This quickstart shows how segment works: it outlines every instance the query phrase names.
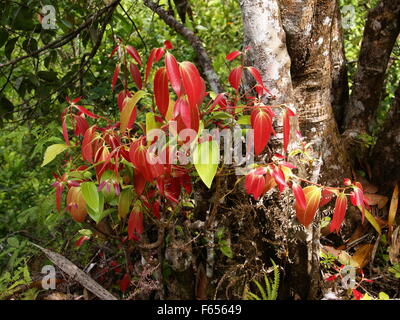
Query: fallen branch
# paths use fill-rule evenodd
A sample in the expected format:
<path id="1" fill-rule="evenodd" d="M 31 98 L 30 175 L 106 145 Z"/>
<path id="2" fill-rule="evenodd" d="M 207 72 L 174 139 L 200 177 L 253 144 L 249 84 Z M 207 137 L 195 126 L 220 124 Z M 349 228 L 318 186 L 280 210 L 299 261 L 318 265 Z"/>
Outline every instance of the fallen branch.
<path id="1" fill-rule="evenodd" d="M 117 298 L 105 289 L 95 281 L 87 274 L 66 258 L 59 254 L 42 247 L 36 244 L 31 242 L 34 246 L 38 248 L 56 265 L 73 279 L 80 283 L 80 284 L 99 298 L 103 300 L 118 300 Z"/>

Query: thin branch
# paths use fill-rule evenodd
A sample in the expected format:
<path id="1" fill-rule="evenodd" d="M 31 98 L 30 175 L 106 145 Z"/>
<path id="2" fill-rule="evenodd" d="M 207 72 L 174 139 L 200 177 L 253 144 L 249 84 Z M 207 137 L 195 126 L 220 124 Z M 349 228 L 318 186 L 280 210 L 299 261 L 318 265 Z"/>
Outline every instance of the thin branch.
<path id="1" fill-rule="evenodd" d="M 188 41 L 195 51 L 198 57 L 200 66 L 201 66 L 211 88 L 215 93 L 223 92 L 224 90 L 220 83 L 218 76 L 213 69 L 211 61 L 201 41 L 197 35 L 192 31 L 180 23 L 172 16 L 167 13 L 163 8 L 159 6 L 151 0 L 144 0 L 144 4 L 154 12 L 158 14 L 161 19 L 168 25 L 178 33 L 182 35 Z"/>
<path id="2" fill-rule="evenodd" d="M 51 42 L 39 49 L 29 54 L 23 56 L 4 63 L 0 64 L 0 68 L 10 65 L 13 65 L 19 62 L 28 58 L 36 56 L 49 49 L 54 49 L 62 46 L 69 42 L 77 36 L 82 30 L 86 28 L 92 23 L 98 19 L 102 14 L 106 12 L 112 7 L 118 5 L 121 0 L 115 0 L 109 4 L 109 5 L 98 11 L 98 12 L 88 19 L 76 29 L 68 34 L 58 39 Z"/>
<path id="3" fill-rule="evenodd" d="M 147 54 L 148 50 L 148 49 L 146 44 L 134 21 L 132 19 L 129 14 L 122 5 L 120 2 L 119 5 L 132 24 L 140 39 L 143 44 Z"/>

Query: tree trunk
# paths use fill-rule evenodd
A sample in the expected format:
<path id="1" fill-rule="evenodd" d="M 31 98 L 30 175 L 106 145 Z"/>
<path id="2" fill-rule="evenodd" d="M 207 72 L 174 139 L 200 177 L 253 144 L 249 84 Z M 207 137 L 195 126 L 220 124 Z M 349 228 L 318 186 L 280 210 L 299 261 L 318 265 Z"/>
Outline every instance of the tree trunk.
<path id="1" fill-rule="evenodd" d="M 346 93 L 346 88 L 340 88 L 343 92 L 338 92 L 338 84 L 343 82 L 343 67 L 344 63 L 343 50 L 343 45 L 337 46 L 341 37 L 341 30 L 338 24 L 338 5 L 336 0 L 306 0 L 300 6 L 298 2 L 293 0 L 280 0 L 282 12 L 283 23 L 287 36 L 289 53 L 292 60 L 291 72 L 295 99 L 299 112 L 299 122 L 301 131 L 313 145 L 315 155 L 322 160 L 320 182 L 337 184 L 342 182 L 342 178 L 349 177 L 349 164 L 344 146 L 339 135 L 332 107 L 332 100 L 335 105 L 345 99 Z M 336 105 L 336 110 L 340 111 L 340 107 Z"/>
<path id="2" fill-rule="evenodd" d="M 375 119 L 376 110 L 380 103 L 383 86 L 390 56 L 400 30 L 400 0 L 381 0 L 374 9 L 369 12 L 364 32 L 362 44 L 358 63 L 358 67 L 352 90 L 351 101 L 346 111 L 345 120 L 345 128 L 351 137 L 355 138 L 360 134 L 370 133 Z"/>
<path id="3" fill-rule="evenodd" d="M 400 84 L 399 84 L 392 107 L 387 116 L 387 118 L 382 131 L 373 150 L 372 154 L 373 174 L 375 184 L 380 186 L 381 192 L 389 194 L 388 193 L 392 192 L 394 185 L 400 181 L 400 172 L 398 168 L 400 167 L 400 125 L 399 127 L 400 119 Z"/>

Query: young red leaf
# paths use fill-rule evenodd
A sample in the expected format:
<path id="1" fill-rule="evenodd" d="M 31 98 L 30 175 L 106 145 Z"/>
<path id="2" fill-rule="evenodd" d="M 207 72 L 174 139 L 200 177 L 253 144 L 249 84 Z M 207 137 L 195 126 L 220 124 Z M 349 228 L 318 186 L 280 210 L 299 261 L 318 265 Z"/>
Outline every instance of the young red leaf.
<path id="1" fill-rule="evenodd" d="M 132 63 L 130 63 L 130 70 L 131 76 L 133 80 L 135 83 L 136 87 L 140 90 L 142 89 L 142 80 L 141 75 L 139 69 L 136 64 Z"/>
<path id="2" fill-rule="evenodd" d="M 75 129 L 74 134 L 75 136 L 84 135 L 84 134 L 89 127 L 89 126 L 83 115 L 78 115 L 75 114 L 74 113 L 73 118 L 75 121 Z"/>
<path id="3" fill-rule="evenodd" d="M 61 117 L 62 117 L 62 130 L 64 139 L 67 145 L 70 146 L 70 142 L 69 140 L 67 127 L 66 120 L 66 116 L 64 112 Z"/>
<path id="4" fill-rule="evenodd" d="M 254 130 L 254 146 L 255 154 L 258 155 L 263 151 L 269 140 L 272 130 L 272 119 L 270 113 L 265 110 L 265 108 L 257 108 L 252 111 L 251 116 L 251 124 Z"/>
<path id="5" fill-rule="evenodd" d="M 321 196 L 321 189 L 315 186 L 308 186 L 303 189 L 306 200 L 306 209 L 301 208 L 299 203 L 297 201 L 295 206 L 296 210 L 296 217 L 300 223 L 307 227 L 311 224 L 318 209 Z"/>
<path id="6" fill-rule="evenodd" d="M 117 99 L 117 104 L 120 112 L 121 111 L 122 111 L 124 105 L 124 101 L 126 97 L 130 96 L 129 90 L 128 92 L 124 90 L 123 90 L 118 94 Z"/>
<path id="7" fill-rule="evenodd" d="M 94 114 L 85 108 L 79 105 L 74 106 L 83 113 L 91 118 L 96 119 L 100 117 L 101 116 L 99 116 L 95 114 Z"/>
<path id="8" fill-rule="evenodd" d="M 125 292 L 128 288 L 130 285 L 131 280 L 129 274 L 130 273 L 126 273 L 120 281 L 119 283 L 120 289 L 123 292 Z"/>
<path id="9" fill-rule="evenodd" d="M 129 218 L 128 223 L 128 239 L 130 240 L 132 239 L 136 241 L 139 241 L 142 233 L 143 231 L 143 215 L 139 208 L 135 207 L 132 211 Z"/>
<path id="10" fill-rule="evenodd" d="M 82 143 L 82 156 L 83 160 L 93 163 L 93 143 L 95 136 L 96 129 L 96 125 L 93 126 L 86 130 Z"/>
<path id="11" fill-rule="evenodd" d="M 158 69 L 154 77 L 154 93 L 156 105 L 158 108 L 161 114 L 165 117 L 167 113 L 169 105 L 169 94 L 168 79 L 167 72 L 165 67 Z"/>
<path id="12" fill-rule="evenodd" d="M 246 177 L 245 184 L 246 191 L 249 195 L 253 195 L 254 199 L 258 200 L 260 196 L 264 193 L 265 189 L 266 181 L 265 179 L 266 169 L 261 167 L 259 168 L 254 169 L 248 173 Z"/>
<path id="13" fill-rule="evenodd" d="M 336 193 L 332 191 L 326 188 L 322 190 L 322 195 L 320 203 L 320 207 L 322 207 L 331 201 L 333 197 L 335 194 Z"/>
<path id="14" fill-rule="evenodd" d="M 155 58 L 156 52 L 157 49 L 152 49 L 149 56 L 146 67 L 145 82 L 147 82 L 152 66 Z"/>
<path id="15" fill-rule="evenodd" d="M 135 171 L 134 169 L 134 185 L 135 191 L 139 196 L 143 193 L 146 182 L 145 178 L 143 176 L 137 168 Z"/>
<path id="16" fill-rule="evenodd" d="M 180 71 L 182 79 L 183 86 L 188 97 L 188 102 L 192 108 L 198 108 L 202 102 L 205 96 L 205 86 L 204 82 L 199 73 L 195 65 L 190 62 L 185 61 L 180 64 Z"/>
<path id="17" fill-rule="evenodd" d="M 335 232 L 339 233 L 341 225 L 345 217 L 345 215 L 347 208 L 347 197 L 344 193 L 340 193 L 336 200 L 334 212 L 333 214 L 333 218 L 330 227 L 330 232 L 337 231 Z"/>
<path id="18" fill-rule="evenodd" d="M 119 48 L 119 45 L 117 45 L 112 51 L 109 57 L 110 58 L 112 58 L 115 53 Z"/>
<path id="19" fill-rule="evenodd" d="M 165 40 L 164 43 L 164 47 L 167 49 L 172 50 L 173 48 L 172 44 L 169 40 Z"/>
<path id="20" fill-rule="evenodd" d="M 171 53 L 167 52 L 165 58 L 165 64 L 169 81 L 170 81 L 172 87 L 179 98 L 181 94 L 181 80 L 180 69 L 178 63 L 175 58 Z"/>
<path id="21" fill-rule="evenodd" d="M 129 45 L 127 46 L 126 47 L 127 51 L 132 58 L 135 59 L 136 62 L 140 65 L 142 65 L 142 61 L 139 54 L 135 48 Z"/>
<path id="22" fill-rule="evenodd" d="M 88 236 L 82 236 L 76 241 L 75 245 L 76 247 L 80 247 L 84 242 L 90 239 Z"/>
<path id="23" fill-rule="evenodd" d="M 262 78 L 260 73 L 259 70 L 253 67 L 247 67 L 247 71 L 248 69 L 249 71 L 255 79 L 259 85 L 263 87 L 264 88 L 266 87 L 264 86 Z"/>
<path id="24" fill-rule="evenodd" d="M 363 298 L 363 294 L 356 289 L 352 289 L 352 290 L 355 300 L 361 300 Z"/>
<path id="25" fill-rule="evenodd" d="M 282 192 L 287 185 L 284 173 L 280 167 L 276 167 L 272 170 L 271 174 L 278 186 L 280 192 Z"/>
<path id="26" fill-rule="evenodd" d="M 226 60 L 231 61 L 233 60 L 240 55 L 241 55 L 242 52 L 238 51 L 234 51 L 232 52 L 226 56 Z"/>
<path id="27" fill-rule="evenodd" d="M 292 184 L 292 190 L 297 202 L 298 202 L 299 206 L 302 210 L 305 210 L 306 208 L 306 200 L 304 192 L 300 185 L 294 182 Z"/>
<path id="28" fill-rule="evenodd" d="M 244 67 L 240 66 L 235 68 L 230 72 L 228 79 L 231 86 L 237 91 L 238 91 L 240 84 L 241 79 L 243 70 L 243 68 Z"/>
<path id="29" fill-rule="evenodd" d="M 155 49 L 155 58 L 154 56 L 155 62 L 158 62 L 163 56 L 165 52 L 164 48 L 159 48 Z"/>
<path id="30" fill-rule="evenodd" d="M 198 108 L 194 108 L 190 106 L 188 102 L 184 99 L 178 99 L 175 104 L 174 109 L 174 116 L 179 121 L 180 119 L 184 128 L 189 128 L 195 130 L 197 133 L 199 126 L 200 117 L 199 113 Z M 178 127 L 179 127 L 179 123 L 178 122 Z"/>
<path id="31" fill-rule="evenodd" d="M 115 68 L 112 80 L 112 90 L 114 91 L 115 86 L 118 79 L 119 74 L 120 70 L 120 66 L 118 63 Z"/>

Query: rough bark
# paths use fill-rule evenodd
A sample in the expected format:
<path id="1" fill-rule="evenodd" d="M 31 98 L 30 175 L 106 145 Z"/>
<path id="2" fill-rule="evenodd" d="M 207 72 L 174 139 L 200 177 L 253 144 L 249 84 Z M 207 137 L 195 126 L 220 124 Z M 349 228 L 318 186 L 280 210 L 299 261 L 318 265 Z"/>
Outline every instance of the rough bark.
<path id="1" fill-rule="evenodd" d="M 400 30 L 400 0 L 381 0 L 374 9 L 369 12 L 364 32 L 357 72 L 354 81 L 350 103 L 346 111 L 345 120 L 345 128 L 348 132 L 347 134 L 354 138 L 359 134 L 369 133 L 372 125 L 374 124 L 374 116 L 380 101 L 387 67 L 392 50 Z"/>
<path id="2" fill-rule="evenodd" d="M 333 20 L 332 30 L 331 47 L 332 80 L 331 100 L 333 112 L 335 117 L 338 128 L 341 130 L 343 123 L 345 109 L 349 102 L 349 92 L 347 60 L 345 54 L 344 41 L 340 8 L 336 4 L 336 11 Z"/>
<path id="3" fill-rule="evenodd" d="M 299 122 L 300 128 L 309 141 L 313 143 L 313 147 L 316 157 L 322 160 L 321 174 L 320 181 L 327 183 L 338 183 L 349 174 L 349 164 L 343 144 L 338 131 L 332 107 L 332 97 L 334 95 L 333 104 L 337 103 L 345 97 L 345 92 L 340 96 L 336 96 L 338 92 L 336 84 L 343 82 L 343 71 L 339 69 L 344 65 L 343 52 L 339 44 L 340 40 L 340 29 L 337 24 L 338 10 L 337 0 L 306 0 L 301 5 L 295 0 L 280 0 L 282 18 L 288 41 L 288 49 L 292 62 L 291 72 L 295 99 L 299 113 Z M 340 106 L 336 106 L 337 111 Z"/>
<path id="4" fill-rule="evenodd" d="M 340 41 L 336 1 L 306 1 L 301 4 L 292 0 L 272 1 L 244 1 L 240 1 L 245 33 L 245 46 L 251 46 L 253 49 L 249 59 L 261 72 L 266 85 L 276 97 L 275 103 L 295 104 L 299 113 L 299 121 L 302 131 L 310 141 L 314 142 L 314 154 L 317 159 L 308 173 L 314 183 L 320 180 L 327 182 L 336 182 L 347 173 L 349 166 L 338 132 L 332 109 L 331 99 L 336 90 L 332 89 L 332 78 L 338 83 L 343 74 L 341 68 L 344 64 L 343 47 L 335 48 L 336 52 L 332 54 L 331 46 Z M 289 258 L 285 267 L 285 276 L 282 297 L 316 298 L 319 285 L 319 219 L 307 229 L 300 226 L 293 216 L 293 210 L 289 207 L 269 200 L 269 205 L 266 209 L 267 220 L 273 227 L 282 217 L 276 214 L 275 207 L 287 213 L 285 224 L 286 242 Z M 274 235 L 274 240 L 279 240 L 279 235 Z M 288 42 L 286 47 L 285 30 Z"/>
<path id="5" fill-rule="evenodd" d="M 392 107 L 387 116 L 387 118 L 382 131 L 373 150 L 372 156 L 373 170 L 373 177 L 376 185 L 380 186 L 381 192 L 386 193 L 392 192 L 394 185 L 400 182 L 400 172 L 398 169 L 400 166 L 400 125 L 399 127 L 400 119 L 400 84 L 399 84 Z"/>

